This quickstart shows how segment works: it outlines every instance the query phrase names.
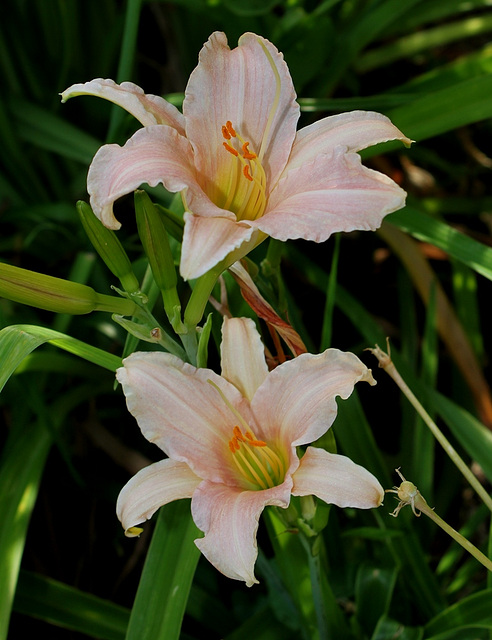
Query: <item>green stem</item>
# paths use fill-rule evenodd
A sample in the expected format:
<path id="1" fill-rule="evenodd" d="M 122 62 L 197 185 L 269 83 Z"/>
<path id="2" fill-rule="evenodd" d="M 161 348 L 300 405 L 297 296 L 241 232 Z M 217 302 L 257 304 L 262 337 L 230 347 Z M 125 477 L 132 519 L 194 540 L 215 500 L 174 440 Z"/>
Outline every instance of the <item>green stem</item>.
<path id="1" fill-rule="evenodd" d="M 96 311 L 106 311 L 124 316 L 129 316 L 133 315 L 137 312 L 138 308 L 136 304 L 132 300 L 124 298 L 118 298 L 114 296 L 110 296 L 105 294 L 96 293 Z"/>
<path id="2" fill-rule="evenodd" d="M 492 500 L 482 485 L 473 473 L 429 415 L 405 382 L 399 373 L 392 361 L 389 354 L 387 354 L 376 345 L 376 349 L 369 349 L 379 362 L 379 366 L 384 369 L 389 376 L 393 379 L 418 413 L 450 458 L 490 510 L 492 513 Z"/>
<path id="3" fill-rule="evenodd" d="M 422 505 L 417 499 L 415 502 L 415 506 L 432 520 L 467 551 L 477 559 L 488 571 L 492 572 L 492 561 L 488 558 L 467 539 L 448 524 L 426 504 Z"/>
<path id="4" fill-rule="evenodd" d="M 311 580 L 312 594 L 316 617 L 319 636 L 319 640 L 328 640 L 332 637 L 329 631 L 327 617 L 327 613 L 325 607 L 325 599 L 323 596 L 323 591 L 321 581 L 321 567 L 319 554 L 314 554 L 309 540 L 301 534 L 301 539 L 306 549 Z"/>
<path id="5" fill-rule="evenodd" d="M 301 529 L 298 535 L 307 555 L 311 585 L 311 594 L 315 613 L 318 632 L 317 640 L 347 640 L 351 634 L 327 578 L 327 572 L 324 541 L 321 533 L 315 536 L 305 534 Z"/>

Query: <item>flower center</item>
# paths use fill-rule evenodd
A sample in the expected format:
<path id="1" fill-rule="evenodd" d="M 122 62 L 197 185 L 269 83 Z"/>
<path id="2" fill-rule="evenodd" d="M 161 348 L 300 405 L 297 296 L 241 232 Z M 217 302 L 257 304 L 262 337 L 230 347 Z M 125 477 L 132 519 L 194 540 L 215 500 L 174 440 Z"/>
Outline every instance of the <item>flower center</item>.
<path id="1" fill-rule="evenodd" d="M 285 475 L 285 465 L 279 455 L 263 441 L 257 440 L 250 429 L 242 432 L 238 425 L 233 428 L 233 436 L 229 442 L 229 448 L 232 454 L 233 460 L 237 468 L 248 484 L 258 490 L 268 489 L 281 484 Z"/>
<path id="2" fill-rule="evenodd" d="M 234 128 L 231 121 L 227 121 L 222 127 L 222 134 L 224 138 L 223 146 L 234 158 L 230 165 L 228 180 L 228 187 L 226 191 L 226 200 L 222 208 L 230 210 L 236 214 L 237 220 L 247 219 L 254 220 L 262 215 L 266 206 L 266 178 L 264 169 L 258 156 L 253 150 L 249 149 L 250 142 L 245 140 Z"/>
<path id="3" fill-rule="evenodd" d="M 239 479 L 246 489 L 253 490 L 263 490 L 280 485 L 284 480 L 287 467 L 284 457 L 273 447 L 261 440 L 257 439 L 252 429 L 238 411 L 229 401 L 221 390 L 211 379 L 207 380 L 217 391 L 226 405 L 230 409 L 241 425 L 242 429 L 237 425 L 233 427 L 232 436 L 228 443 L 229 449 L 232 455 L 232 459 L 240 475 Z"/>

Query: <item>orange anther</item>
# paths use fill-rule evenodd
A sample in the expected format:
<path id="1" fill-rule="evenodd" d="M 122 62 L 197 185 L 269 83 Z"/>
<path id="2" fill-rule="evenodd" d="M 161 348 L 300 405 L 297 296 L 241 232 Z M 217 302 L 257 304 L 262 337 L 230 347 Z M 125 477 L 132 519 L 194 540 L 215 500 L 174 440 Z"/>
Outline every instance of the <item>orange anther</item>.
<path id="1" fill-rule="evenodd" d="M 226 150 L 233 154 L 234 156 L 238 157 L 239 155 L 238 151 L 231 146 L 226 142 L 223 142 L 223 146 L 224 146 Z"/>
<path id="2" fill-rule="evenodd" d="M 243 169 L 243 173 L 246 178 L 251 181 L 253 181 L 253 179 L 250 174 L 249 171 L 249 165 L 244 165 Z"/>
<path id="3" fill-rule="evenodd" d="M 237 440 L 244 441 L 244 437 L 239 427 L 237 426 L 236 425 L 233 429 L 233 432 L 234 436 Z"/>
<path id="4" fill-rule="evenodd" d="M 254 159 L 257 157 L 255 153 L 249 151 L 248 149 L 249 141 L 246 141 L 242 146 L 242 153 L 244 158 L 250 160 L 250 159 Z"/>
<path id="5" fill-rule="evenodd" d="M 227 140 L 231 140 L 231 136 L 226 126 L 224 124 L 222 127 L 222 133 L 223 137 Z"/>
<path id="6" fill-rule="evenodd" d="M 227 121 L 225 126 L 226 126 L 227 129 L 229 134 L 233 137 L 236 137 L 236 133 L 232 125 L 232 123 L 231 121 Z"/>

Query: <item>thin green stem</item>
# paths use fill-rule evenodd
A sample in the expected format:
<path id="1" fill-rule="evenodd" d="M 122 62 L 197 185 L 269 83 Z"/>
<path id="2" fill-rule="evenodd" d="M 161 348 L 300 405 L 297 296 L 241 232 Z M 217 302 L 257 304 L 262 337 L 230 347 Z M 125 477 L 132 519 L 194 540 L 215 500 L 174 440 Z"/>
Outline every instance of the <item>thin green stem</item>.
<path id="1" fill-rule="evenodd" d="M 312 550 L 312 546 L 307 539 L 301 536 L 303 542 L 306 549 L 311 580 L 312 594 L 319 634 L 319 640 L 328 640 L 332 637 L 329 631 L 325 601 L 323 595 L 320 558 L 319 554 L 314 554 Z"/>
<path id="2" fill-rule="evenodd" d="M 389 354 L 385 353 L 378 345 L 373 349 L 369 349 L 379 362 L 379 366 L 393 379 L 418 413 L 450 458 L 492 513 L 492 500 L 486 491 L 464 461 L 429 415 L 405 382 L 399 373 L 392 361 Z"/>
<path id="3" fill-rule="evenodd" d="M 126 316 L 134 315 L 138 309 L 137 305 L 132 300 L 125 298 L 117 298 L 117 297 L 104 294 L 96 293 L 95 298 L 96 306 L 95 310 L 102 311 L 106 311 Z"/>
<path id="4" fill-rule="evenodd" d="M 397 468 L 396 472 L 400 475 L 402 482 L 399 487 L 386 491 L 390 493 L 396 493 L 400 501 L 394 512 L 390 515 L 397 517 L 401 509 L 405 506 L 410 505 L 414 514 L 418 517 L 422 512 L 442 529 L 487 569 L 492 572 L 492 561 L 488 558 L 467 539 L 442 519 L 428 504 L 418 489 L 411 481 L 407 481 Z"/>
<path id="5" fill-rule="evenodd" d="M 492 561 L 488 558 L 467 539 L 449 525 L 427 505 L 423 506 L 417 505 L 420 510 L 431 519 L 466 550 L 472 555 L 485 567 L 492 572 Z"/>

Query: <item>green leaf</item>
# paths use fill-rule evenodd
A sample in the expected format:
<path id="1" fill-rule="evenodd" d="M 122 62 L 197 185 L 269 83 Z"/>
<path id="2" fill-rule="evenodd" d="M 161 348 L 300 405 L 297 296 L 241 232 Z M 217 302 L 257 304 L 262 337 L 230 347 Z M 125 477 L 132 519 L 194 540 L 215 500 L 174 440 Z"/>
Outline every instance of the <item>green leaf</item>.
<path id="1" fill-rule="evenodd" d="M 407 207 L 391 214 L 385 219 L 385 223 L 391 223 L 419 240 L 430 243 L 439 248 L 490 280 L 492 280 L 492 248 L 485 245 L 469 237 L 445 223 L 413 207 Z"/>
<path id="2" fill-rule="evenodd" d="M 451 23 L 441 24 L 432 28 L 411 33 L 387 45 L 370 50 L 356 62 L 356 70 L 363 73 L 385 65 L 388 65 L 399 59 L 408 58 L 428 49 L 442 46 L 449 43 L 492 31 L 492 16 L 483 14 L 470 17 Z"/>
<path id="3" fill-rule="evenodd" d="M 53 439 L 70 411 L 81 402 L 93 397 L 96 392 L 93 384 L 75 388 L 58 397 L 55 402 L 48 407 L 44 402 L 43 391 L 33 384 L 19 390 L 18 397 L 22 398 L 22 402 L 12 408 L 12 426 L 0 462 L 0 511 L 2 515 L 0 522 L 0 611 L 0 640 L 6 639 L 11 608 L 17 581 L 18 573 L 30 517 L 37 497 L 40 480 Z"/>
<path id="4" fill-rule="evenodd" d="M 440 639 L 443 632 L 460 630 L 461 628 L 479 626 L 479 627 L 492 629 L 492 610 L 490 604 L 492 600 L 492 589 L 489 588 L 472 595 L 464 598 L 457 603 L 449 607 L 425 625 L 426 638 Z M 469 639 L 474 636 L 470 632 Z M 448 636 L 442 635 L 443 639 Z"/>
<path id="5" fill-rule="evenodd" d="M 423 396 L 427 395 L 428 404 L 432 405 L 446 423 L 456 438 L 471 458 L 481 466 L 488 479 L 492 482 L 492 460 L 490 454 L 492 450 L 492 432 L 467 411 L 441 394 L 427 389 L 425 385 L 416 383 L 414 389 Z"/>
<path id="6" fill-rule="evenodd" d="M 160 510 L 132 611 L 126 640 L 179 640 L 181 625 L 192 581 L 200 553 L 193 540 L 201 536 L 191 517 L 189 500 L 180 500 L 164 506 Z"/>
<path id="7" fill-rule="evenodd" d="M 0 511 L 2 515 L 0 523 L 0 614 L 0 640 L 5 640 L 7 636 L 11 609 L 28 525 L 37 495 L 40 481 L 46 459 L 52 443 L 52 437 L 45 424 L 40 419 L 27 428 L 22 424 L 11 430 L 0 465 L 0 473 L 2 480 L 0 484 Z"/>
<path id="8" fill-rule="evenodd" d="M 17 612 L 37 618 L 52 624 L 83 633 L 102 640 L 124 640 L 130 614 L 130 610 L 52 579 L 26 571 L 21 570 L 13 607 Z"/>
<path id="9" fill-rule="evenodd" d="M 30 325 L 14 325 L 0 330 L 0 359 L 3 364 L 0 374 L 0 391 L 9 378 L 25 357 L 38 347 L 47 342 L 111 371 L 115 371 L 121 364 L 121 359 L 102 350 L 59 332 L 47 328 Z"/>
<path id="10" fill-rule="evenodd" d="M 382 568 L 368 561 L 364 561 L 359 567 L 356 578 L 355 591 L 355 597 L 357 616 L 360 626 L 369 634 L 374 630 L 379 619 L 388 613 L 389 608 L 397 576 L 397 571 L 395 567 L 391 569 Z"/>
<path id="11" fill-rule="evenodd" d="M 492 102 L 490 98 L 492 91 L 492 74 L 482 76 L 462 81 L 438 91 L 427 94 L 410 101 L 406 104 L 391 110 L 386 113 L 393 123 L 412 139 L 418 142 L 444 133 L 466 125 L 492 117 Z M 394 142 L 381 144 L 363 151 L 361 155 L 365 157 L 393 149 L 402 147 Z"/>
<path id="12" fill-rule="evenodd" d="M 250 16 L 263 15 L 269 13 L 274 7 L 280 3 L 280 0 L 241 0 L 241 2 L 237 2 L 237 0 L 223 0 L 222 4 L 232 13 L 238 16 Z"/>
<path id="13" fill-rule="evenodd" d="M 225 637 L 224 640 L 262 640 L 299 640 L 299 632 L 290 633 L 286 628 L 279 624 L 269 607 L 264 606 L 248 616 L 243 625 L 230 634 Z"/>
<path id="14" fill-rule="evenodd" d="M 379 621 L 377 626 L 370 640 L 423 640 L 424 636 L 424 630 L 420 627 L 408 627 L 396 621 L 385 616 L 383 616 Z"/>
<path id="15" fill-rule="evenodd" d="M 13 99 L 9 105 L 17 123 L 20 138 L 25 141 L 44 150 L 55 152 L 65 158 L 75 160 L 85 165 L 89 164 L 101 144 L 99 140 L 79 129 L 62 118 L 38 106 L 22 100 Z"/>

